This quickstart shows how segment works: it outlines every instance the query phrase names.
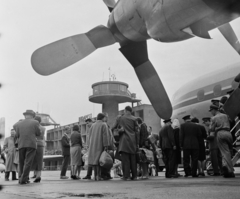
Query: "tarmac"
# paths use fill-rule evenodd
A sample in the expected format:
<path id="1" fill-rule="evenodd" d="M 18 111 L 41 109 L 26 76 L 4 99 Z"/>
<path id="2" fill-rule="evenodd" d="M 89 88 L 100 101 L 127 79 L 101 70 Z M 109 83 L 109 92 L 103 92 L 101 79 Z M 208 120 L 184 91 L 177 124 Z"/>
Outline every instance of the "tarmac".
<path id="1" fill-rule="evenodd" d="M 159 177 L 151 177 L 147 180 L 127 181 L 123 181 L 120 179 L 114 179 L 106 181 L 82 180 L 73 180 L 69 179 L 61 181 L 59 177 L 60 171 L 43 171 L 41 183 L 32 183 L 25 185 L 19 185 L 17 181 L 12 181 L 4 182 L 4 174 L 0 174 L 0 184 L 4 186 L 1 192 L 0 190 L 0 199 L 52 199 L 59 198 L 63 199 L 90 198 L 94 199 L 99 198 L 124 199 L 141 199 L 145 198 L 156 199 L 206 199 L 240 199 L 240 169 L 239 167 L 235 169 L 236 178 L 211 177 L 211 176 L 195 178 L 190 177 L 186 178 L 182 177 L 178 178 L 166 179 L 164 176 L 164 172 L 159 172 Z M 81 171 L 81 177 L 86 176 L 86 171 Z M 179 173 L 183 175 L 185 173 L 181 172 Z M 69 170 L 67 174 L 69 175 Z"/>

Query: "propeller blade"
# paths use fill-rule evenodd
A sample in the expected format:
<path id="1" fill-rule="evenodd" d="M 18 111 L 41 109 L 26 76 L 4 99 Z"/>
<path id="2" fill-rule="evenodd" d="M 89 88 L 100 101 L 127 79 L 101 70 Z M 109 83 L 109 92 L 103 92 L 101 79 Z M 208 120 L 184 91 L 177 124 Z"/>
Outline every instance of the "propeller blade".
<path id="1" fill-rule="evenodd" d="M 160 118 L 165 119 L 170 119 L 172 115 L 172 107 L 169 99 L 165 89 L 155 69 L 151 63 L 148 58 L 147 46 L 147 42 L 142 42 L 134 43 L 136 42 L 127 45 L 120 48 L 120 50 L 126 58 L 131 64 L 134 68 L 138 78 L 152 105 Z"/>
<path id="2" fill-rule="evenodd" d="M 104 26 L 97 26 L 97 27 L 84 34 L 75 35 L 52 43 L 42 47 L 38 49 L 32 54 L 31 61 L 33 69 L 38 73 L 42 75 L 49 75 L 57 72 L 81 60 L 96 50 L 96 49 L 114 44 L 116 42 L 114 37 L 108 28 Z"/>
<path id="3" fill-rule="evenodd" d="M 219 30 L 225 38 L 236 51 L 240 54 L 240 43 L 232 27 L 229 23 L 227 23 L 217 28 L 219 29 Z"/>
<path id="4" fill-rule="evenodd" d="M 114 0 L 103 0 L 107 7 L 111 8 L 115 8 L 114 7 L 116 3 L 116 1 Z"/>

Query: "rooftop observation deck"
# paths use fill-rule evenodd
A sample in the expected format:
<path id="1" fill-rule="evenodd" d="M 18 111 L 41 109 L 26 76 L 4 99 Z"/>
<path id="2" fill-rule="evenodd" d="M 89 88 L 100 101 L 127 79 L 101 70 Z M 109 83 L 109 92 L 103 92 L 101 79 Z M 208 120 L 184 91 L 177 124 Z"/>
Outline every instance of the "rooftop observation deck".
<path id="1" fill-rule="evenodd" d="M 96 103 L 102 104 L 106 101 L 115 101 L 119 103 L 132 102 L 132 103 L 136 102 L 140 102 L 142 100 L 136 99 L 136 95 L 135 93 L 131 93 L 128 89 L 128 84 L 122 82 L 116 81 L 102 81 L 104 82 L 99 82 L 92 85 L 93 93 L 90 97 L 89 95 L 89 101 Z"/>

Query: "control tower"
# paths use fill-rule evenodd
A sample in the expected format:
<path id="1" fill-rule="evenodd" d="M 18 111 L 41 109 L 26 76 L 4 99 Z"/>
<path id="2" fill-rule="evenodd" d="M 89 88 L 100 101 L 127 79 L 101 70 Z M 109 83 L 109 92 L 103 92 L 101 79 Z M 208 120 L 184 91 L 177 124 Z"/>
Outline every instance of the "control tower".
<path id="1" fill-rule="evenodd" d="M 94 94 L 89 97 L 89 101 L 95 103 L 102 104 L 102 112 L 104 112 L 108 113 L 109 118 L 108 120 L 108 124 L 112 127 L 119 113 L 118 106 L 119 103 L 123 103 L 127 102 L 134 103 L 138 103 L 142 100 L 136 99 L 136 94 L 134 93 L 130 93 L 128 89 L 128 84 L 124 83 L 125 82 L 113 81 L 102 81 L 104 82 L 99 82 L 92 85 L 93 93 Z"/>

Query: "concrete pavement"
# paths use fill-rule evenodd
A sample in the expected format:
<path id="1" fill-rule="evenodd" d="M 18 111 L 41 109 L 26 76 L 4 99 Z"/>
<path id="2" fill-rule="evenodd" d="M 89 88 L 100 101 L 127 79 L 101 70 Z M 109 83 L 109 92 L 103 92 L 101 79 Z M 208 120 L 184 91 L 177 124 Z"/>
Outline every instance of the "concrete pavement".
<path id="1" fill-rule="evenodd" d="M 221 177 L 212 177 L 208 176 L 199 178 L 183 177 L 175 179 L 164 179 L 164 172 L 160 172 L 160 177 L 152 177 L 148 180 L 128 181 L 123 181 L 119 179 L 115 179 L 107 181 L 79 180 L 60 180 L 59 177 L 60 171 L 44 171 L 42 175 L 42 179 L 41 183 L 31 183 L 27 185 L 18 185 L 16 181 L 4 182 L 4 174 L 0 174 L 0 184 L 4 185 L 3 189 L 0 193 L 0 199 L 39 199 L 68 198 L 72 199 L 77 198 L 101 198 L 124 199 L 141 199 L 145 198 L 158 199 L 201 199 L 205 198 L 212 199 L 210 198 L 219 199 L 240 199 L 240 168 L 236 168 L 236 178 L 232 179 L 228 179 Z M 86 176 L 86 171 L 81 171 L 81 177 Z"/>

